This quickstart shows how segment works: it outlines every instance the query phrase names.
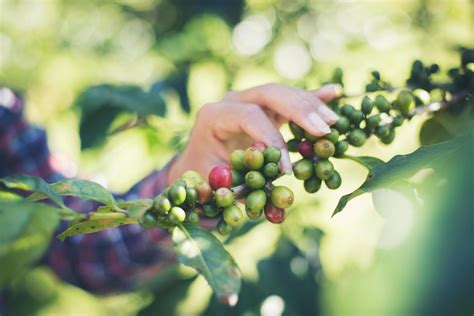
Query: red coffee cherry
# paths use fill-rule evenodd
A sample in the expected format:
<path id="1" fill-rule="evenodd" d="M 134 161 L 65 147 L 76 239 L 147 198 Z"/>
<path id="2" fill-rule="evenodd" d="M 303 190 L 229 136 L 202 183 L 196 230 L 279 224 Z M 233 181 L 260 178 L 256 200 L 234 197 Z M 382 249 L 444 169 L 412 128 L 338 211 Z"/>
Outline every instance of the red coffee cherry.
<path id="1" fill-rule="evenodd" d="M 302 141 L 298 146 L 298 152 L 305 158 L 310 159 L 314 157 L 313 146 L 313 145 L 311 142 L 307 141 Z"/>
<path id="2" fill-rule="evenodd" d="M 229 166 L 222 165 L 214 167 L 210 172 L 209 175 L 209 184 L 213 190 L 217 190 L 219 188 L 223 187 L 230 188 L 232 184 L 232 175 L 231 170 Z"/>
<path id="3" fill-rule="evenodd" d="M 279 224 L 283 222 L 285 218 L 285 210 L 281 208 L 279 208 L 275 206 L 271 203 L 270 202 L 266 204 L 264 211 L 266 219 L 272 223 L 277 224 Z"/>

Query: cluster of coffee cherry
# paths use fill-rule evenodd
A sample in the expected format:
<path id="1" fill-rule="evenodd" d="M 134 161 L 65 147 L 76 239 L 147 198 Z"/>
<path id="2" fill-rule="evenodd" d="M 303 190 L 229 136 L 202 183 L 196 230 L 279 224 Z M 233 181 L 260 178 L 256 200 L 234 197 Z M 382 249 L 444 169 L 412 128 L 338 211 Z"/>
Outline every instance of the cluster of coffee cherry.
<path id="1" fill-rule="evenodd" d="M 281 223 L 285 218 L 285 208 L 290 207 L 294 200 L 293 193 L 289 188 L 282 186 L 273 186 L 271 182 L 281 175 L 279 163 L 281 156 L 280 150 L 275 147 L 266 147 L 260 144 L 255 144 L 245 150 L 235 150 L 230 157 L 231 166 L 222 165 L 214 167 L 210 172 L 208 182 L 204 180 L 200 174 L 191 170 L 187 171 L 169 187 L 154 198 L 153 207 L 144 214 L 141 223 L 144 227 L 149 228 L 157 226 L 163 228 L 169 228 L 184 222 L 198 224 L 201 215 L 211 218 L 218 218 L 216 230 L 222 235 L 228 235 L 234 227 L 240 226 L 245 218 L 241 203 L 236 200 L 245 200 L 245 212 L 250 220 L 259 220 L 264 212 L 266 219 L 273 223 Z"/>

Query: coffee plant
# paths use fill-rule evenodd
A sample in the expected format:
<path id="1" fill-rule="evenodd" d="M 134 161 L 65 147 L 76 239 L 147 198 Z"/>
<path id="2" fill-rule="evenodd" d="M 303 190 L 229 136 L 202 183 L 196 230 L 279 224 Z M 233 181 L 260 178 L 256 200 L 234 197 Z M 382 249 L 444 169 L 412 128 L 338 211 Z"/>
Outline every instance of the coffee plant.
<path id="1" fill-rule="evenodd" d="M 237 302 L 241 281 L 239 268 L 218 238 L 207 229 L 210 223 L 220 235 L 228 235 L 242 225 L 246 218 L 255 222 L 263 217 L 271 223 L 278 224 L 285 220 L 286 210 L 295 202 L 291 188 L 272 184 L 283 175 L 279 165 L 281 154 L 279 149 L 257 143 L 244 150 L 236 150 L 231 154 L 228 165 L 215 166 L 210 172 L 207 181 L 197 172 L 190 170 L 154 198 L 120 201 L 98 183 L 79 179 L 67 179 L 49 184 L 40 178 L 23 174 L 0 178 L 0 225 L 5 231 L 1 236 L 0 267 L 8 265 L 23 269 L 34 263 L 47 248 L 49 238 L 62 220 L 69 221 L 68 227 L 56 237 L 63 240 L 71 236 L 87 234 L 122 225 L 139 224 L 146 228 L 158 228 L 168 230 L 172 236 L 178 261 L 195 269 L 204 276 L 221 302 L 233 305 Z M 332 159 L 351 159 L 368 169 L 368 177 L 359 188 L 341 198 L 333 215 L 342 211 L 347 203 L 355 197 L 382 187 L 405 181 L 419 170 L 430 167 L 435 170 L 454 157 L 464 147 L 472 145 L 472 130 L 474 79 L 474 50 L 462 49 L 460 66 L 447 71 L 447 82 L 434 81 L 433 76 L 441 70 L 437 64 L 426 65 L 417 60 L 413 64 L 405 87 L 396 88 L 375 71 L 363 94 L 358 96 L 344 95 L 329 104 L 340 117 L 327 135 L 320 137 L 312 135 L 293 122 L 288 123 L 293 136 L 287 143 L 289 151 L 299 153 L 302 158 L 293 163 L 294 176 L 303 182 L 305 190 L 311 194 L 316 193 L 323 185 L 332 190 L 340 188 L 343 177 L 334 167 Z M 347 155 L 349 147 L 362 147 L 370 137 L 376 137 L 384 144 L 391 144 L 396 136 L 396 130 L 415 116 L 428 113 L 429 117 L 423 124 L 420 134 L 421 148 L 408 155 L 396 156 L 387 162 L 374 157 Z M 68 207 L 63 199 L 66 195 L 101 203 L 100 207 L 90 213 L 80 213 Z M 331 82 L 343 84 L 342 69 L 336 69 Z M 0 287 L 10 281 L 13 276 L 0 273 Z M 28 238 L 35 238 L 36 244 L 25 246 Z M 25 198 L 17 194 L 18 190 L 31 193 Z M 446 125 L 455 125 L 456 129 L 449 129 Z M 206 229 L 200 226 L 200 221 L 205 222 Z M 39 201 L 50 200 L 48 204 Z"/>

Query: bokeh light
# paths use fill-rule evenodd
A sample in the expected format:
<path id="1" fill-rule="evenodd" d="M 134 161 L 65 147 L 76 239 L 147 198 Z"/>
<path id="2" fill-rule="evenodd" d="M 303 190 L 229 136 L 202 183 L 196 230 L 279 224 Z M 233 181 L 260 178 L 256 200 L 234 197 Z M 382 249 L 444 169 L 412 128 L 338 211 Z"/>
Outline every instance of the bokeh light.
<path id="1" fill-rule="evenodd" d="M 285 42 L 276 48 L 274 58 L 274 64 L 277 71 L 284 77 L 290 79 L 296 79 L 300 78 L 306 74 L 310 70 L 311 64 L 311 59 L 309 54 L 305 46 L 301 42 L 289 41 L 290 42 Z"/>

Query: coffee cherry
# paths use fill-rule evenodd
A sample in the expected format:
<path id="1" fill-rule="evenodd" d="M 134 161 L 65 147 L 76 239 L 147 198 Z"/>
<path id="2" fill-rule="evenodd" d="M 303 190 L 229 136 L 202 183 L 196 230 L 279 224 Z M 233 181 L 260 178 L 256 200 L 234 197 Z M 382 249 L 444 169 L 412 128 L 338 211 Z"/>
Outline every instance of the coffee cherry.
<path id="1" fill-rule="evenodd" d="M 292 139 L 287 142 L 288 151 L 291 152 L 298 152 L 298 147 L 300 143 L 300 141 L 296 139 Z"/>
<path id="2" fill-rule="evenodd" d="M 234 150 L 231 154 L 230 158 L 230 162 L 232 169 L 238 170 L 241 171 L 246 169 L 244 162 L 244 151 L 239 149 L 238 150 Z"/>
<path id="3" fill-rule="evenodd" d="M 391 109 L 391 105 L 387 99 L 383 96 L 381 95 L 377 95 L 375 99 L 374 104 L 380 112 L 387 112 Z"/>
<path id="4" fill-rule="evenodd" d="M 351 124 L 348 118 L 343 116 L 344 117 L 340 117 L 339 119 L 333 126 L 340 134 L 344 134 L 350 130 Z"/>
<path id="5" fill-rule="evenodd" d="M 319 160 L 314 164 L 315 172 L 316 176 L 321 179 L 325 180 L 329 179 L 332 175 L 334 171 L 334 167 L 332 163 L 328 160 Z"/>
<path id="6" fill-rule="evenodd" d="M 347 138 L 350 144 L 354 146 L 355 147 L 361 147 L 365 142 L 367 138 L 366 134 L 360 129 L 355 129 L 351 131 Z"/>
<path id="7" fill-rule="evenodd" d="M 304 130 L 302 128 L 292 121 L 290 121 L 289 124 L 290 131 L 291 131 L 295 138 L 296 139 L 300 140 L 304 138 L 305 134 Z"/>
<path id="8" fill-rule="evenodd" d="M 390 129 L 388 125 L 381 125 L 377 127 L 375 131 L 376 136 L 380 137 L 378 138 L 383 138 L 388 136 L 390 133 Z"/>
<path id="9" fill-rule="evenodd" d="M 156 212 L 158 214 L 163 215 L 168 212 L 171 208 L 171 203 L 169 199 L 162 195 L 158 195 L 158 196 L 154 198 L 153 204 L 153 208 Z"/>
<path id="10" fill-rule="evenodd" d="M 219 188 L 223 187 L 230 188 L 232 184 L 232 175 L 231 171 L 229 167 L 224 165 L 219 165 L 221 166 L 216 166 L 212 168 L 209 174 L 209 184 L 213 190 L 217 190 Z"/>
<path id="11" fill-rule="evenodd" d="M 192 187 L 187 187 L 186 190 L 186 198 L 185 200 L 186 204 L 191 206 L 195 204 L 197 200 L 198 196 L 196 189 L 195 189 Z"/>
<path id="12" fill-rule="evenodd" d="M 246 208 L 247 212 L 254 213 L 261 211 L 264 207 L 267 200 L 266 193 L 262 190 L 255 190 L 250 193 L 247 197 L 245 203 Z"/>
<path id="13" fill-rule="evenodd" d="M 260 169 L 263 165 L 264 161 L 264 157 L 262 152 L 260 150 L 255 147 L 248 147 L 244 152 L 244 163 L 247 168 L 251 170 L 256 170 Z"/>
<path id="14" fill-rule="evenodd" d="M 313 174 L 314 173 L 313 164 L 310 160 L 303 159 L 303 160 L 298 161 L 293 168 L 294 174 L 297 179 L 304 180 L 309 179 Z"/>
<path id="15" fill-rule="evenodd" d="M 305 139 L 308 141 L 313 143 L 320 139 L 320 137 L 318 136 L 313 135 L 305 131 Z"/>
<path id="16" fill-rule="evenodd" d="M 374 92 L 378 90 L 378 85 L 375 83 L 370 83 L 366 85 L 365 90 L 367 92 Z"/>
<path id="17" fill-rule="evenodd" d="M 323 138 L 328 140 L 335 144 L 337 143 L 340 135 L 338 131 L 336 129 L 332 128 L 330 133 L 325 135 Z"/>
<path id="18" fill-rule="evenodd" d="M 204 214 L 208 217 L 215 217 L 222 211 L 217 206 L 211 203 L 210 203 L 203 205 L 203 210 Z"/>
<path id="19" fill-rule="evenodd" d="M 389 134 L 387 136 L 380 138 L 381 142 L 387 145 L 392 143 L 395 137 L 395 131 L 394 129 L 390 129 Z"/>
<path id="20" fill-rule="evenodd" d="M 208 183 L 204 181 L 200 181 L 195 188 L 197 192 L 198 198 L 198 202 L 202 205 L 206 203 L 211 200 L 212 196 L 213 196 L 212 189 Z"/>
<path id="21" fill-rule="evenodd" d="M 342 140 L 337 143 L 336 142 L 335 148 L 335 152 L 334 156 L 337 157 L 341 157 L 347 150 L 349 146 L 349 144 L 346 140 Z"/>
<path id="22" fill-rule="evenodd" d="M 232 226 L 227 223 L 222 219 L 220 219 L 217 224 L 217 230 L 220 235 L 224 236 L 229 235 L 232 230 Z"/>
<path id="23" fill-rule="evenodd" d="M 186 181 L 186 184 L 191 186 L 194 187 L 200 182 L 203 181 L 205 181 L 203 177 L 197 172 L 193 170 L 188 170 L 183 173 L 182 178 L 183 179 Z"/>
<path id="24" fill-rule="evenodd" d="M 168 218 L 171 223 L 176 224 L 182 223 L 185 219 L 186 218 L 186 214 L 184 210 L 180 207 L 176 207 L 175 205 L 170 211 L 168 215 Z"/>
<path id="25" fill-rule="evenodd" d="M 141 220 L 141 225 L 145 228 L 149 229 L 154 227 L 157 226 L 158 222 L 156 217 L 150 212 L 146 212 Z"/>
<path id="26" fill-rule="evenodd" d="M 247 209 L 246 208 L 246 213 L 248 218 L 252 220 L 257 220 L 261 218 L 263 211 L 263 209 L 260 209 L 260 210 L 256 212 L 252 212 Z"/>
<path id="27" fill-rule="evenodd" d="M 243 213 L 241 209 L 235 205 L 231 205 L 227 207 L 226 207 L 223 212 L 223 218 L 225 222 L 233 227 L 239 226 L 243 221 L 244 218 Z"/>
<path id="28" fill-rule="evenodd" d="M 275 224 L 279 224 L 283 222 L 285 218 L 285 210 L 281 208 L 279 208 L 275 206 L 271 203 L 267 203 L 264 210 L 265 216 L 268 221 Z"/>
<path id="29" fill-rule="evenodd" d="M 277 163 L 280 161 L 281 155 L 281 151 L 277 148 L 275 146 L 271 146 L 267 148 L 266 148 L 263 153 L 264 155 L 264 159 L 265 163 Z"/>
<path id="30" fill-rule="evenodd" d="M 354 110 L 354 111 L 350 113 L 348 117 L 351 122 L 352 123 L 357 126 L 363 120 L 364 114 L 362 111 L 358 110 Z"/>
<path id="31" fill-rule="evenodd" d="M 245 183 L 245 179 L 243 174 L 240 172 L 236 170 L 232 169 L 231 171 L 232 175 L 232 187 L 234 187 L 242 184 Z"/>
<path id="32" fill-rule="evenodd" d="M 367 115 L 371 113 L 374 105 L 373 104 L 372 100 L 367 96 L 365 96 L 362 101 L 361 105 L 361 109 L 363 113 L 367 114 Z"/>
<path id="33" fill-rule="evenodd" d="M 178 206 L 182 204 L 186 199 L 186 187 L 179 183 L 174 183 L 170 188 L 168 195 L 171 202 L 174 206 Z"/>
<path id="34" fill-rule="evenodd" d="M 320 188 L 322 183 L 322 180 L 315 176 L 312 176 L 312 177 L 304 181 L 304 186 L 305 190 L 309 193 L 313 193 L 317 192 Z"/>
<path id="35" fill-rule="evenodd" d="M 330 141 L 325 139 L 321 139 L 315 143 L 313 147 L 315 155 L 320 158 L 325 159 L 326 159 L 334 155 L 335 151 L 335 147 L 333 143 Z"/>
<path id="36" fill-rule="evenodd" d="M 306 140 L 300 143 L 298 147 L 298 152 L 305 158 L 310 159 L 314 157 L 313 149 L 313 145 L 310 141 Z"/>
<path id="37" fill-rule="evenodd" d="M 404 114 L 408 113 L 412 110 L 415 105 L 412 94 L 410 92 L 406 91 L 402 91 L 397 95 L 396 102 L 396 106 L 399 111 Z"/>
<path id="38" fill-rule="evenodd" d="M 186 221 L 192 224 L 199 224 L 200 220 L 200 218 L 197 212 L 193 211 L 192 211 L 188 213 L 186 217 Z"/>
<path id="39" fill-rule="evenodd" d="M 402 125 L 404 120 L 404 117 L 400 116 L 395 116 L 397 117 L 393 118 L 392 123 L 391 123 L 393 127 L 398 127 Z"/>
<path id="40" fill-rule="evenodd" d="M 263 172 L 264 176 L 268 179 L 271 179 L 275 177 L 278 173 L 279 172 L 279 168 L 277 164 L 275 163 L 268 163 L 264 165 Z"/>
<path id="41" fill-rule="evenodd" d="M 277 207 L 282 208 L 287 208 L 291 206 L 293 204 L 294 198 L 293 192 L 288 188 L 284 186 L 277 186 L 272 189 L 270 196 L 271 200 L 271 203 Z"/>
<path id="42" fill-rule="evenodd" d="M 339 173 L 336 171 L 334 171 L 330 178 L 326 180 L 325 179 L 325 183 L 328 188 L 333 190 L 339 188 L 342 182 L 342 180 Z"/>
<path id="43" fill-rule="evenodd" d="M 380 115 L 376 114 L 371 116 L 366 119 L 366 125 L 369 131 L 374 131 L 380 123 L 381 119 Z"/>
<path id="44" fill-rule="evenodd" d="M 350 114 L 354 111 L 355 111 L 355 109 L 352 105 L 348 104 L 346 104 L 341 107 L 341 111 L 340 111 L 343 116 L 349 117 Z"/>
<path id="45" fill-rule="evenodd" d="M 265 178 L 261 172 L 257 171 L 250 171 L 246 174 L 245 178 L 245 182 L 250 188 L 255 189 L 259 189 L 264 187 L 265 185 Z"/>
<path id="46" fill-rule="evenodd" d="M 218 188 L 220 189 L 216 190 L 214 195 L 216 203 L 219 207 L 223 207 L 224 208 L 232 204 L 234 200 L 234 195 L 232 191 L 230 189 L 226 188 Z"/>

